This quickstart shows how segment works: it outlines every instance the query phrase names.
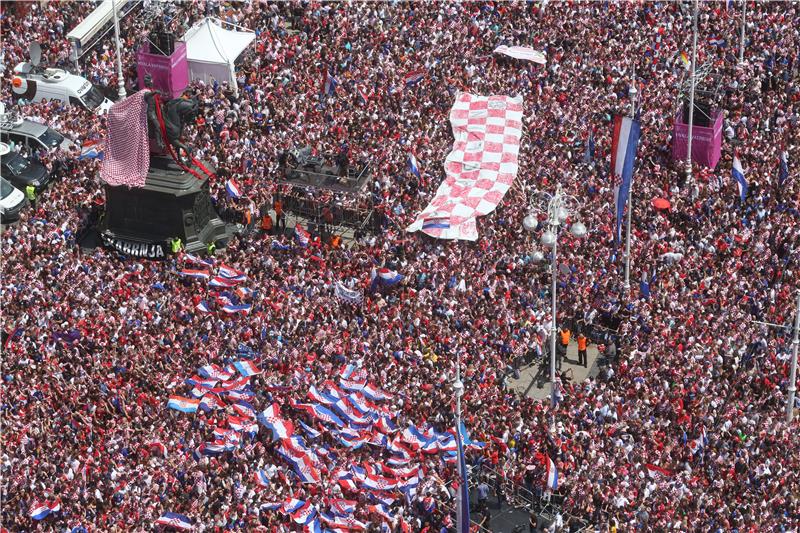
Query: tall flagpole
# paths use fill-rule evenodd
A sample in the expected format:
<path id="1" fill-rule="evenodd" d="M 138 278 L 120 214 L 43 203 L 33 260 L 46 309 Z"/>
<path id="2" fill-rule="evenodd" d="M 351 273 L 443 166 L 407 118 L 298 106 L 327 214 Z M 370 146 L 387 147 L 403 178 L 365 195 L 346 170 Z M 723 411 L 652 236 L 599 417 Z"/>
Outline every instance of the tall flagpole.
<path id="1" fill-rule="evenodd" d="M 691 75 L 691 86 L 689 110 L 688 136 L 687 149 L 687 160 L 686 173 L 690 183 L 692 179 L 692 144 L 693 126 L 694 104 L 696 77 L 695 79 L 697 36 L 698 0 L 694 0 L 693 19 L 693 40 L 690 77 Z"/>
<path id="2" fill-rule="evenodd" d="M 786 419 L 787 423 L 791 423 L 793 419 L 796 387 L 796 378 L 798 351 L 798 345 L 800 345 L 800 289 L 798 292 L 795 322 L 793 330 L 792 353 L 790 372 L 790 379 L 788 387 L 788 396 L 786 410 Z"/>
<path id="3" fill-rule="evenodd" d="M 117 10 L 117 0 L 112 0 L 112 6 L 113 18 L 115 33 L 115 40 L 118 75 L 118 91 L 119 99 L 122 100 L 126 97 L 125 83 L 123 74 L 122 61 L 120 38 L 119 22 Z"/>
<path id="4" fill-rule="evenodd" d="M 740 64 L 744 62 L 745 34 L 746 18 L 746 0 L 743 0 L 742 19 L 741 26 L 740 41 L 739 62 Z"/>
<path id="5" fill-rule="evenodd" d="M 463 445 L 461 439 L 461 398 L 463 394 L 464 386 L 460 378 L 461 353 L 460 348 L 457 354 L 456 380 L 453 386 L 456 398 L 456 425 L 455 430 L 459 457 L 458 458 L 458 467 L 460 480 L 460 484 L 457 497 L 457 533 L 469 533 L 470 528 L 469 507 L 469 492 L 466 468 L 464 461 Z"/>
<path id="6" fill-rule="evenodd" d="M 631 228 L 632 206 L 632 187 L 633 181 L 632 179 L 628 191 L 627 204 L 626 233 L 625 256 L 625 264 L 624 287 L 627 295 L 630 289 L 630 244 Z M 634 63 L 633 68 L 632 84 L 629 92 L 631 99 L 630 118 L 634 120 L 636 111 L 636 100 L 637 96 L 636 79 L 636 71 Z"/>

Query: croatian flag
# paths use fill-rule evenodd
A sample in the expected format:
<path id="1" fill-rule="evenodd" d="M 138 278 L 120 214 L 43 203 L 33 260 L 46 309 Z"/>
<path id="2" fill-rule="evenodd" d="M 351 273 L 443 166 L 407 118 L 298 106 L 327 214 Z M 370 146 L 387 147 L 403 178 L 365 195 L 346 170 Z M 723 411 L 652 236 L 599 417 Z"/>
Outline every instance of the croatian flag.
<path id="1" fill-rule="evenodd" d="M 209 286 L 214 287 L 229 288 L 234 287 L 238 283 L 243 280 L 232 279 L 221 276 L 216 276 L 209 282 Z"/>
<path id="2" fill-rule="evenodd" d="M 418 178 L 420 178 L 420 173 L 418 165 L 417 160 L 413 153 L 408 153 L 408 167 L 410 172 Z"/>
<path id="3" fill-rule="evenodd" d="M 617 115 L 615 119 L 611 153 L 611 168 L 613 176 L 616 213 L 616 221 L 615 244 L 621 243 L 621 233 L 623 214 L 628 200 L 640 133 L 640 121 Z"/>
<path id="4" fill-rule="evenodd" d="M 308 246 L 310 239 L 310 233 L 307 231 L 298 223 L 295 227 L 295 237 L 300 245 L 304 247 Z"/>
<path id="5" fill-rule="evenodd" d="M 210 279 L 210 274 L 208 270 L 183 269 L 180 273 L 181 276 L 196 278 L 205 279 Z"/>
<path id="6" fill-rule="evenodd" d="M 314 507 L 311 502 L 307 502 L 291 514 L 292 519 L 297 523 L 305 525 L 310 523 L 316 516 L 316 512 Z"/>
<path id="7" fill-rule="evenodd" d="M 456 441 L 458 457 L 458 471 L 460 479 L 457 496 L 457 533 L 469 533 L 470 529 L 469 504 L 469 488 L 468 473 L 466 467 L 461 431 L 456 431 Z M 463 425 L 459 424 L 460 428 Z"/>
<path id="8" fill-rule="evenodd" d="M 246 279 L 246 275 L 244 273 L 227 266 L 223 264 L 221 264 L 218 271 L 218 275 L 224 278 L 237 281 L 243 281 Z"/>
<path id="9" fill-rule="evenodd" d="M 185 413 L 192 413 L 196 412 L 201 400 L 199 400 L 173 395 L 168 399 L 167 407 Z"/>
<path id="10" fill-rule="evenodd" d="M 238 305 L 229 304 L 222 307 L 222 311 L 229 314 L 234 314 L 238 313 L 249 314 L 251 310 L 252 306 L 244 304 Z"/>
<path id="11" fill-rule="evenodd" d="M 339 83 L 337 78 L 330 74 L 327 70 L 326 73 L 323 84 L 323 90 L 326 95 L 333 95 Z"/>
<path id="12" fill-rule="evenodd" d="M 233 377 L 232 373 L 227 372 L 222 369 L 216 364 L 209 364 L 211 365 L 206 365 L 198 369 L 198 374 L 203 377 L 217 380 L 226 381 Z"/>
<path id="13" fill-rule="evenodd" d="M 210 394 L 205 394 L 199 402 L 199 408 L 203 411 L 207 413 L 214 409 L 225 408 L 225 403 L 220 400 L 214 393 L 208 393 Z"/>
<path id="14" fill-rule="evenodd" d="M 102 161 L 104 157 L 104 154 L 101 148 L 102 142 L 93 141 L 89 140 L 84 142 L 81 149 L 81 154 L 78 159 L 80 160 L 91 159 L 98 159 Z"/>
<path id="15" fill-rule="evenodd" d="M 720 47 L 724 47 L 726 43 L 725 39 L 723 39 L 715 35 L 708 38 L 708 43 L 711 45 Z"/>
<path id="16" fill-rule="evenodd" d="M 450 229 L 450 220 L 448 215 L 447 217 L 437 218 L 428 218 L 424 219 L 422 227 L 423 230 L 434 229 Z"/>
<path id="17" fill-rule="evenodd" d="M 213 258 L 203 259 L 192 254 L 188 253 L 184 253 L 183 257 L 185 261 L 193 264 L 211 267 L 215 264 Z"/>
<path id="18" fill-rule="evenodd" d="M 60 510 L 60 501 L 52 502 L 40 502 L 37 498 L 31 505 L 29 509 L 29 516 L 34 520 L 42 520 L 48 516 L 52 512 L 56 512 Z"/>
<path id="19" fill-rule="evenodd" d="M 242 376 L 246 377 L 255 375 L 261 373 L 260 369 L 251 361 L 247 360 L 243 360 L 232 363 L 234 367 Z"/>
<path id="20" fill-rule="evenodd" d="M 270 484 L 269 480 L 269 476 L 267 474 L 264 470 L 259 470 L 254 474 L 254 478 L 257 485 L 261 487 L 266 487 Z"/>
<path id="21" fill-rule="evenodd" d="M 546 459 L 546 488 L 555 491 L 558 487 L 558 472 L 555 464 L 552 459 L 548 456 Z"/>
<path id="22" fill-rule="evenodd" d="M 741 202 L 745 201 L 748 190 L 748 185 L 745 179 L 744 175 L 744 171 L 738 156 L 734 155 L 733 163 L 732 168 L 732 177 L 736 180 L 740 195 Z"/>
<path id="23" fill-rule="evenodd" d="M 189 518 L 178 513 L 166 512 L 156 520 L 155 524 L 172 527 L 184 531 L 190 531 L 193 529 L 193 525 Z"/>
<path id="24" fill-rule="evenodd" d="M 197 304 L 196 309 L 201 312 L 204 313 L 210 313 L 211 311 L 206 301 L 201 301 L 201 302 Z"/>
<path id="25" fill-rule="evenodd" d="M 419 82 L 421 79 L 425 77 L 426 73 L 424 70 L 417 70 L 408 73 L 404 78 L 405 87 L 409 87 Z"/>
<path id="26" fill-rule="evenodd" d="M 359 84 L 357 87 L 357 92 L 360 102 L 364 105 L 368 104 L 369 97 L 366 93 L 364 86 Z"/>
<path id="27" fill-rule="evenodd" d="M 238 185 L 235 180 L 231 179 L 226 181 L 225 188 L 229 197 L 235 199 L 241 198 L 241 191 Z"/>
<path id="28" fill-rule="evenodd" d="M 277 404 L 273 404 L 258 415 L 258 421 L 263 425 L 272 431 L 274 440 L 290 438 L 294 430 L 292 423 L 281 418 L 279 408 Z"/>
<path id="29" fill-rule="evenodd" d="M 779 186 L 782 186 L 789 176 L 788 163 L 788 155 L 787 151 L 783 150 L 780 155 L 779 170 L 779 175 L 778 182 Z"/>
<path id="30" fill-rule="evenodd" d="M 377 277 L 383 285 L 392 286 L 398 283 L 403 280 L 403 275 L 399 274 L 395 271 L 384 267 L 377 270 Z"/>

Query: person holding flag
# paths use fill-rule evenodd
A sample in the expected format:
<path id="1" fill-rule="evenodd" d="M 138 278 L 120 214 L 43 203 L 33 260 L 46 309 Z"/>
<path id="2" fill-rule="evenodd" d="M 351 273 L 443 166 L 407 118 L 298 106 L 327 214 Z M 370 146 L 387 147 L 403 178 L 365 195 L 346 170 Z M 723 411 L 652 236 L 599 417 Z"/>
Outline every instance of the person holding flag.
<path id="1" fill-rule="evenodd" d="M 737 183 L 740 196 L 740 202 L 744 204 L 749 187 L 744 175 L 744 171 L 738 156 L 734 153 L 732 168 L 732 177 Z"/>

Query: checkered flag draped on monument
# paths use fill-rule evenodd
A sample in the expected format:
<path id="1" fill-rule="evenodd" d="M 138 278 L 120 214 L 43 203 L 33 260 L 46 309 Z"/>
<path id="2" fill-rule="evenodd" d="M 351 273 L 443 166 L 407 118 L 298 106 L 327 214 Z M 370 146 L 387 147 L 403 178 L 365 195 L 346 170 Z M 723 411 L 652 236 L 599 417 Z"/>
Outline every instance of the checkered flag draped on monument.
<path id="1" fill-rule="evenodd" d="M 124 185 L 131 187 L 144 187 L 150 164 L 147 119 L 147 104 L 144 98 L 146 91 L 140 91 L 125 99 L 115 104 L 110 108 L 108 115 L 108 131 L 104 153 L 104 158 L 101 168 L 101 178 L 108 184 L 114 186 Z"/>

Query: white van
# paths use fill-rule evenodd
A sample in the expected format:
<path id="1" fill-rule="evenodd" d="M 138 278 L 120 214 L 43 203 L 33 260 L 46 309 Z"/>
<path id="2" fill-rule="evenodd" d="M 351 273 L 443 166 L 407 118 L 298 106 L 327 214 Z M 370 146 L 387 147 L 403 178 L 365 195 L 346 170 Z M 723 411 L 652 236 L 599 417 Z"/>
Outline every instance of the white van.
<path id="1" fill-rule="evenodd" d="M 16 99 L 24 99 L 33 102 L 58 100 L 68 105 L 79 106 L 99 114 L 106 113 L 113 103 L 101 93 L 99 89 L 83 77 L 71 74 L 62 69 L 34 67 L 30 62 L 24 62 L 17 65 L 14 69 L 14 76 L 12 80 L 12 96 Z"/>

